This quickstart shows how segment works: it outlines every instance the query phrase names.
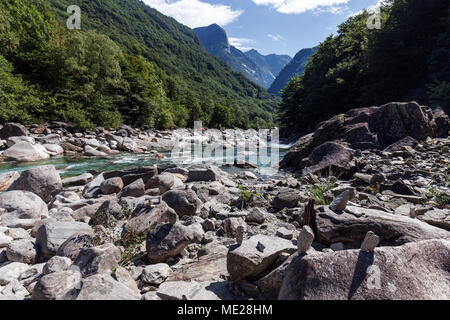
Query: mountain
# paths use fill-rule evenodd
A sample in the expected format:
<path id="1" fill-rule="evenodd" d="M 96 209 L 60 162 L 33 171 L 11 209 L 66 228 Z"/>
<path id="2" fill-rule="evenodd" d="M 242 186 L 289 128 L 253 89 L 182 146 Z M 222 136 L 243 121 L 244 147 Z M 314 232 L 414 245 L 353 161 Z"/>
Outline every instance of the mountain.
<path id="1" fill-rule="evenodd" d="M 242 73 L 248 78 L 262 86 L 265 84 L 263 80 L 264 76 L 255 62 L 249 58 L 242 52 L 229 44 L 228 38 L 225 30 L 216 24 L 211 24 L 213 25 L 193 29 L 208 52 L 219 58 L 230 66 L 234 71 Z"/>
<path id="2" fill-rule="evenodd" d="M 242 73 L 251 80 L 265 88 L 268 88 L 279 72 L 291 59 L 289 56 L 282 56 L 273 54 L 268 56 L 264 56 L 260 54 L 255 50 L 251 50 L 245 53 L 230 44 L 225 30 L 215 23 L 209 26 L 197 28 L 194 31 L 208 52 L 219 58 L 228 64 L 234 71 Z"/>
<path id="3" fill-rule="evenodd" d="M 275 94 L 280 95 L 280 91 L 284 89 L 288 83 L 293 77 L 297 75 L 301 76 L 304 71 L 307 64 L 311 55 L 317 51 L 317 48 L 310 48 L 308 49 L 303 49 L 298 52 L 295 56 L 283 69 L 278 75 L 268 90 L 271 93 Z"/>
<path id="4" fill-rule="evenodd" d="M 107 127 L 116 127 L 124 123 L 136 126 L 161 129 L 193 125 L 194 120 L 203 120 L 204 126 L 217 127 L 267 127 L 273 125 L 273 117 L 277 100 L 264 89 L 233 70 L 225 63 L 207 52 L 195 33 L 189 28 L 162 14 L 138 0 L 1 0 L 0 5 L 0 72 L 0 91 L 9 93 L 0 97 L 0 121 L 35 122 L 57 120 L 70 121 L 87 128 L 101 125 Z M 68 5 L 78 5 L 81 9 L 81 30 L 68 30 L 66 26 Z"/>
<path id="5" fill-rule="evenodd" d="M 292 59 L 289 55 L 280 55 L 272 54 L 265 56 L 260 54 L 257 50 L 253 49 L 246 52 L 245 55 L 255 62 L 258 66 L 262 72 L 264 79 L 263 77 L 264 84 L 262 85 L 266 88 L 270 87 L 270 86 L 276 78 L 276 77 L 280 72 Z"/>

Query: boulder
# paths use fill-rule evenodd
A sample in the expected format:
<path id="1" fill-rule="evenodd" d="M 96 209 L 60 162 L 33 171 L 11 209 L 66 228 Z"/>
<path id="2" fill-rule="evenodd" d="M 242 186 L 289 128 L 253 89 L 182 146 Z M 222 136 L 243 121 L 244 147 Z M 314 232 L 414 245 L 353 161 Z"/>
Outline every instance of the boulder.
<path id="1" fill-rule="evenodd" d="M 188 178 L 187 180 L 188 182 L 205 181 L 215 181 L 219 180 L 220 176 L 220 173 L 217 168 L 211 166 L 206 168 L 202 167 L 197 167 L 189 168 Z"/>
<path id="2" fill-rule="evenodd" d="M 170 281 L 162 283 L 156 293 L 163 300 L 234 300 L 233 296 L 228 289 L 228 281 L 216 282 L 206 281 L 202 282 L 192 281 L 189 282 L 185 281 Z"/>
<path id="3" fill-rule="evenodd" d="M 117 266 L 114 271 L 113 277 L 120 283 L 124 285 L 133 291 L 135 294 L 140 296 L 140 291 L 135 281 L 131 276 L 129 272 L 124 268 L 120 266 Z"/>
<path id="4" fill-rule="evenodd" d="M 438 138 L 446 138 L 449 136 L 450 126 L 450 121 L 448 115 L 446 115 L 443 109 L 438 107 L 433 112 L 433 127 L 435 135 Z"/>
<path id="5" fill-rule="evenodd" d="M 97 247 L 93 247 L 81 250 L 74 264 L 79 267 L 83 276 L 89 276 L 93 274 L 99 273 L 110 272 L 113 267 L 117 266 L 117 265 L 121 258 L 121 252 L 119 248 L 110 243 L 107 243 Z"/>
<path id="6" fill-rule="evenodd" d="M 298 255 L 293 254 L 279 266 L 268 274 L 262 278 L 257 281 L 256 283 L 259 289 L 264 297 L 269 300 L 277 300 L 280 291 L 282 286 L 286 271 L 294 257 Z"/>
<path id="7" fill-rule="evenodd" d="M 157 226 L 163 224 L 176 224 L 178 217 L 175 211 L 169 207 L 166 203 L 162 202 L 162 203 L 152 208 L 145 208 L 139 211 L 136 215 L 133 212 L 133 217 L 125 224 L 123 232 L 122 237 L 127 237 L 127 235 L 146 235 L 149 231 L 153 229 Z"/>
<path id="8" fill-rule="evenodd" d="M 88 145 L 87 144 L 84 148 L 84 153 L 86 156 L 99 157 L 106 157 L 107 155 L 106 153 L 98 150 Z"/>
<path id="9" fill-rule="evenodd" d="M 12 280 L 10 283 L 0 290 L 0 301 L 3 300 L 24 300 L 29 294 L 29 293 L 25 287 L 17 280 Z"/>
<path id="10" fill-rule="evenodd" d="M 3 128 L 0 129 L 0 139 L 5 140 L 6 140 L 11 137 L 18 136 L 27 136 L 28 132 L 28 130 L 22 125 L 18 123 L 6 123 Z"/>
<path id="11" fill-rule="evenodd" d="M 124 217 L 124 210 L 120 204 L 115 200 L 107 200 L 102 203 L 98 209 L 89 222 L 91 226 L 101 225 L 106 226 L 110 226 L 119 220 Z"/>
<path id="12" fill-rule="evenodd" d="M 420 143 L 415 139 L 409 136 L 395 142 L 384 149 L 385 152 L 390 152 L 390 153 L 398 151 L 400 151 L 406 146 L 408 146 L 414 148 Z"/>
<path id="13" fill-rule="evenodd" d="M 146 284 L 151 285 L 157 286 L 164 282 L 169 277 L 172 272 L 171 268 L 167 264 L 163 263 L 159 263 L 157 264 L 145 266 L 144 270 L 142 272 L 141 277 L 141 281 Z"/>
<path id="14" fill-rule="evenodd" d="M 7 248 L 6 255 L 9 261 L 15 262 L 19 262 L 29 264 L 34 264 L 36 256 L 36 251 L 34 243 L 28 239 L 21 239 L 10 242 Z"/>
<path id="15" fill-rule="evenodd" d="M 356 170 L 355 165 L 352 161 L 354 157 L 354 151 L 341 143 L 333 142 L 326 142 L 313 149 L 309 157 L 309 162 L 307 167 L 303 169 L 302 174 L 305 175 L 312 173 L 329 172 L 331 171 L 334 175 L 346 176 L 348 177 L 353 175 Z"/>
<path id="16" fill-rule="evenodd" d="M 35 221 L 40 219 L 44 215 L 48 214 L 47 206 L 42 199 L 33 193 L 26 191 L 9 191 L 7 192 L 0 193 L 0 207 L 6 211 L 4 214 L 0 213 L 1 225 L 12 227 L 25 227 L 28 229 L 33 227 Z"/>
<path id="17" fill-rule="evenodd" d="M 105 180 L 104 173 L 100 174 L 96 177 L 84 187 L 83 192 L 83 196 L 88 199 L 92 198 L 96 198 L 101 192 L 100 187 L 102 182 Z"/>
<path id="18" fill-rule="evenodd" d="M 450 231 L 450 209 L 435 209 L 426 212 L 422 215 L 418 216 L 418 219 L 429 224 L 434 226 L 440 228 Z"/>
<path id="19" fill-rule="evenodd" d="M 230 249 L 227 256 L 227 269 L 232 280 L 244 279 L 247 278 L 252 280 L 256 280 L 261 278 L 275 268 L 274 264 L 282 253 L 287 253 L 292 254 L 298 249 L 291 241 L 277 237 L 273 237 L 262 235 L 256 235 L 245 241 L 238 247 L 232 246 Z"/>
<path id="20" fill-rule="evenodd" d="M 223 229 L 224 235 L 234 239 L 237 235 L 237 231 L 239 227 L 243 227 L 243 233 L 247 233 L 247 225 L 243 219 L 241 218 L 228 218 L 223 221 Z"/>
<path id="21" fill-rule="evenodd" d="M 68 270 L 71 265 L 72 265 L 72 261 L 70 258 L 58 256 L 54 256 L 46 263 L 45 264 L 43 268 L 43 273 L 44 275 L 56 272 L 60 272 Z"/>
<path id="22" fill-rule="evenodd" d="M 380 237 L 380 246 L 397 246 L 409 242 L 414 242 L 429 239 L 450 239 L 450 232 L 429 225 L 421 221 L 404 216 L 396 215 L 377 210 L 362 208 L 349 205 L 343 213 L 338 213 L 328 210 L 324 212 L 318 212 L 316 218 L 316 229 L 319 242 L 329 245 L 339 242 L 343 242 L 347 248 L 360 248 L 367 232 L 371 231 Z"/>
<path id="23" fill-rule="evenodd" d="M 70 258 L 73 262 L 76 259 L 81 251 L 88 248 L 93 247 L 93 238 L 92 234 L 88 233 L 84 233 L 76 233 L 72 235 L 64 241 L 58 249 L 56 253 L 57 256 L 66 257 Z"/>
<path id="24" fill-rule="evenodd" d="M 2 153 L 2 156 L 5 161 L 24 162 L 28 162 L 39 161 L 47 159 L 51 156 L 42 150 L 38 145 L 33 145 L 28 142 L 23 141 L 15 144 L 11 147 L 6 150 Z"/>
<path id="25" fill-rule="evenodd" d="M 399 247 L 388 247 L 376 248 L 374 252 L 364 252 L 360 250 L 350 250 L 328 253 L 314 252 L 305 256 L 296 256 L 288 266 L 279 296 L 279 300 L 442 300 L 448 300 L 450 296 L 449 266 L 450 260 L 450 240 L 428 240 L 413 243 L 409 243 Z"/>
<path id="26" fill-rule="evenodd" d="M 31 137 L 25 136 L 13 136 L 9 138 L 8 138 L 6 142 L 6 144 L 8 148 L 19 142 L 23 142 L 21 141 L 27 142 L 31 144 L 35 144 L 35 139 Z"/>
<path id="27" fill-rule="evenodd" d="M 64 153 L 64 150 L 60 145 L 56 144 L 43 144 L 43 146 L 49 154 L 54 156 L 59 155 Z"/>
<path id="28" fill-rule="evenodd" d="M 139 179 L 131 183 L 122 189 L 122 190 L 119 194 L 120 199 L 121 198 L 126 197 L 135 197 L 137 198 L 143 196 L 145 193 L 145 186 L 144 182 L 142 178 Z"/>
<path id="29" fill-rule="evenodd" d="M 186 246 L 192 243 L 201 243 L 202 238 L 202 234 L 198 232 L 195 228 L 187 227 L 177 223 L 173 225 L 168 224 L 163 225 L 149 232 L 147 237 L 146 246 L 148 260 L 152 263 L 156 263 L 165 262 L 168 258 L 177 256 Z"/>
<path id="30" fill-rule="evenodd" d="M 156 175 L 158 171 L 156 166 L 149 166 L 145 167 L 141 167 L 130 169 L 105 172 L 103 174 L 106 180 L 113 177 L 120 177 L 123 181 L 125 187 L 132 183 L 140 179 L 143 179 L 144 184 L 155 175 Z"/>
<path id="31" fill-rule="evenodd" d="M 408 136 L 409 136 L 419 141 L 423 141 L 428 137 L 433 137 L 433 131 L 431 122 L 428 118 L 424 109 L 415 102 L 409 102 L 401 103 L 396 102 L 386 104 L 378 108 L 370 117 L 368 123 L 371 131 L 376 133 L 380 144 L 386 146 L 398 141 Z"/>
<path id="32" fill-rule="evenodd" d="M 177 213 L 180 218 L 186 215 L 191 216 L 195 215 L 197 211 L 201 204 L 200 200 L 195 192 L 191 190 L 172 190 L 163 194 L 162 199 L 165 202 Z"/>
<path id="33" fill-rule="evenodd" d="M 77 296 L 78 293 L 81 288 L 81 283 L 82 277 L 80 272 L 74 269 L 63 271 L 50 273 L 45 275 L 38 280 L 33 290 L 32 295 L 32 300 L 74 300 Z"/>
<path id="34" fill-rule="evenodd" d="M 260 208 L 259 208 L 255 207 L 257 208 L 252 208 L 248 214 L 246 215 L 245 220 L 248 223 L 253 223 L 260 224 L 264 223 L 266 216 L 266 215 L 265 211 Z"/>
<path id="35" fill-rule="evenodd" d="M 108 274 L 102 273 L 104 274 L 96 274 L 83 279 L 81 289 L 76 299 L 80 300 L 141 300 L 141 296 L 125 285 L 117 281 Z"/>
<path id="36" fill-rule="evenodd" d="M 122 189 L 124 185 L 122 179 L 119 177 L 113 177 L 102 182 L 100 186 L 100 189 L 102 193 L 106 195 L 113 194 L 118 194 Z"/>
<path id="37" fill-rule="evenodd" d="M 93 175 L 89 173 L 85 173 L 83 174 L 78 176 L 66 178 L 62 180 L 63 187 L 80 186 L 82 186 L 87 184 L 94 179 Z"/>
<path id="38" fill-rule="evenodd" d="M 41 197 L 46 203 L 50 202 L 55 195 L 62 191 L 63 187 L 61 179 L 57 171 L 54 166 L 37 166 L 22 172 L 20 176 L 10 187 L 7 191 L 20 190 L 32 192 L 37 195 Z"/>
<path id="39" fill-rule="evenodd" d="M 20 175 L 20 173 L 16 171 L 10 171 L 12 172 L 8 172 L 1 174 L 0 175 L 0 192 L 3 192 L 7 190 L 12 184 Z"/>
<path id="40" fill-rule="evenodd" d="M 158 188 L 160 192 L 160 194 L 164 194 L 167 191 L 171 189 L 174 184 L 175 180 L 173 175 L 168 173 L 165 174 L 157 175 L 148 180 L 145 186 L 145 189 L 149 189 Z"/>
<path id="41" fill-rule="evenodd" d="M 72 236 L 77 233 L 83 232 L 88 233 L 92 233 L 92 229 L 88 224 L 79 222 L 64 222 L 48 221 L 40 227 L 37 232 L 36 237 L 36 243 L 38 250 L 38 254 L 40 258 L 44 259 L 48 259 L 55 255 L 61 245 L 68 239 Z"/>
<path id="42" fill-rule="evenodd" d="M 301 199 L 301 194 L 294 190 L 281 190 L 275 197 L 272 202 L 272 206 L 277 210 L 281 210 L 285 208 L 295 208 Z"/>
<path id="43" fill-rule="evenodd" d="M 27 264 L 19 262 L 10 262 L 0 266 L 0 286 L 4 286 L 8 284 L 11 280 L 19 279 L 19 277 L 22 273 L 30 268 L 31 267 Z"/>

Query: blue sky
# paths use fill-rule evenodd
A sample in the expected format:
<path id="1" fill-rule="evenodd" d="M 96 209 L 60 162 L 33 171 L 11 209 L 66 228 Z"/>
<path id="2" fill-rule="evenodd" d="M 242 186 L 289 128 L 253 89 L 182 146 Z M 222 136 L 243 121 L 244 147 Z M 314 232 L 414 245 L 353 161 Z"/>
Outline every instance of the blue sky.
<path id="1" fill-rule="evenodd" d="M 216 23 L 220 25 L 226 30 L 231 43 L 242 50 L 256 49 L 263 54 L 275 53 L 280 54 L 287 54 L 293 57 L 300 49 L 312 47 L 318 44 L 331 34 L 336 33 L 337 26 L 350 16 L 366 8 L 370 8 L 377 4 L 378 0 L 143 0 L 144 2 L 165 14 L 173 17 L 182 23 L 192 28 Z"/>

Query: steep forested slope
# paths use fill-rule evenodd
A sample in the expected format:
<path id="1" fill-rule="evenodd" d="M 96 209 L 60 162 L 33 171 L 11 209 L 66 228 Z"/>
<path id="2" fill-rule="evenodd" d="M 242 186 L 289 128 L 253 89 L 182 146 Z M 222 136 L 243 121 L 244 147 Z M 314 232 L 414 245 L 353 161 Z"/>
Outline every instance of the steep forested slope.
<path id="1" fill-rule="evenodd" d="M 96 125 L 117 126 L 124 122 L 136 126 L 163 128 L 191 125 L 194 120 L 202 120 L 206 126 L 271 126 L 275 100 L 263 89 L 232 70 L 223 62 L 207 53 L 192 30 L 136 0 L 5 0 L 0 3 L 0 122 L 9 121 L 31 122 L 35 121 L 62 120 L 71 121 L 85 127 L 91 127 Z M 82 13 L 81 30 L 69 30 L 65 27 L 68 16 L 66 10 L 69 5 L 79 5 Z"/>
<path id="2" fill-rule="evenodd" d="M 295 56 L 279 73 L 268 90 L 271 93 L 275 94 L 280 95 L 282 90 L 283 90 L 291 79 L 297 75 L 300 76 L 302 75 L 308 62 L 311 55 L 318 49 L 316 48 L 301 49 Z"/>
<path id="3" fill-rule="evenodd" d="M 280 108 L 281 123 L 287 128 L 302 131 L 309 131 L 320 121 L 355 107 L 379 105 L 392 101 L 415 100 L 422 104 L 445 107 L 449 112 L 450 104 L 450 43 L 449 39 L 450 19 L 450 2 L 446 0 L 388 0 L 382 10 L 382 17 L 381 29 L 370 30 L 367 26 L 368 14 L 366 12 L 350 18 L 340 26 L 337 36 L 331 36 L 321 43 L 317 51 L 311 58 L 302 77 L 293 78 L 284 91 Z"/>

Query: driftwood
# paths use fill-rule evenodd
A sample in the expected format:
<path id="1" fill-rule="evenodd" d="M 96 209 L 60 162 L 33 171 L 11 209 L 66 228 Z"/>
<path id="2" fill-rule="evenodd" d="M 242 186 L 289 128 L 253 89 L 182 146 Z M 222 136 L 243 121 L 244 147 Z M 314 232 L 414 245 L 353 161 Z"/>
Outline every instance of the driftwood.
<path id="1" fill-rule="evenodd" d="M 305 206 L 303 222 L 303 226 L 307 225 L 307 226 L 311 227 L 311 228 L 316 235 L 316 212 L 314 208 L 315 203 L 314 199 L 309 199 L 307 204 Z"/>

